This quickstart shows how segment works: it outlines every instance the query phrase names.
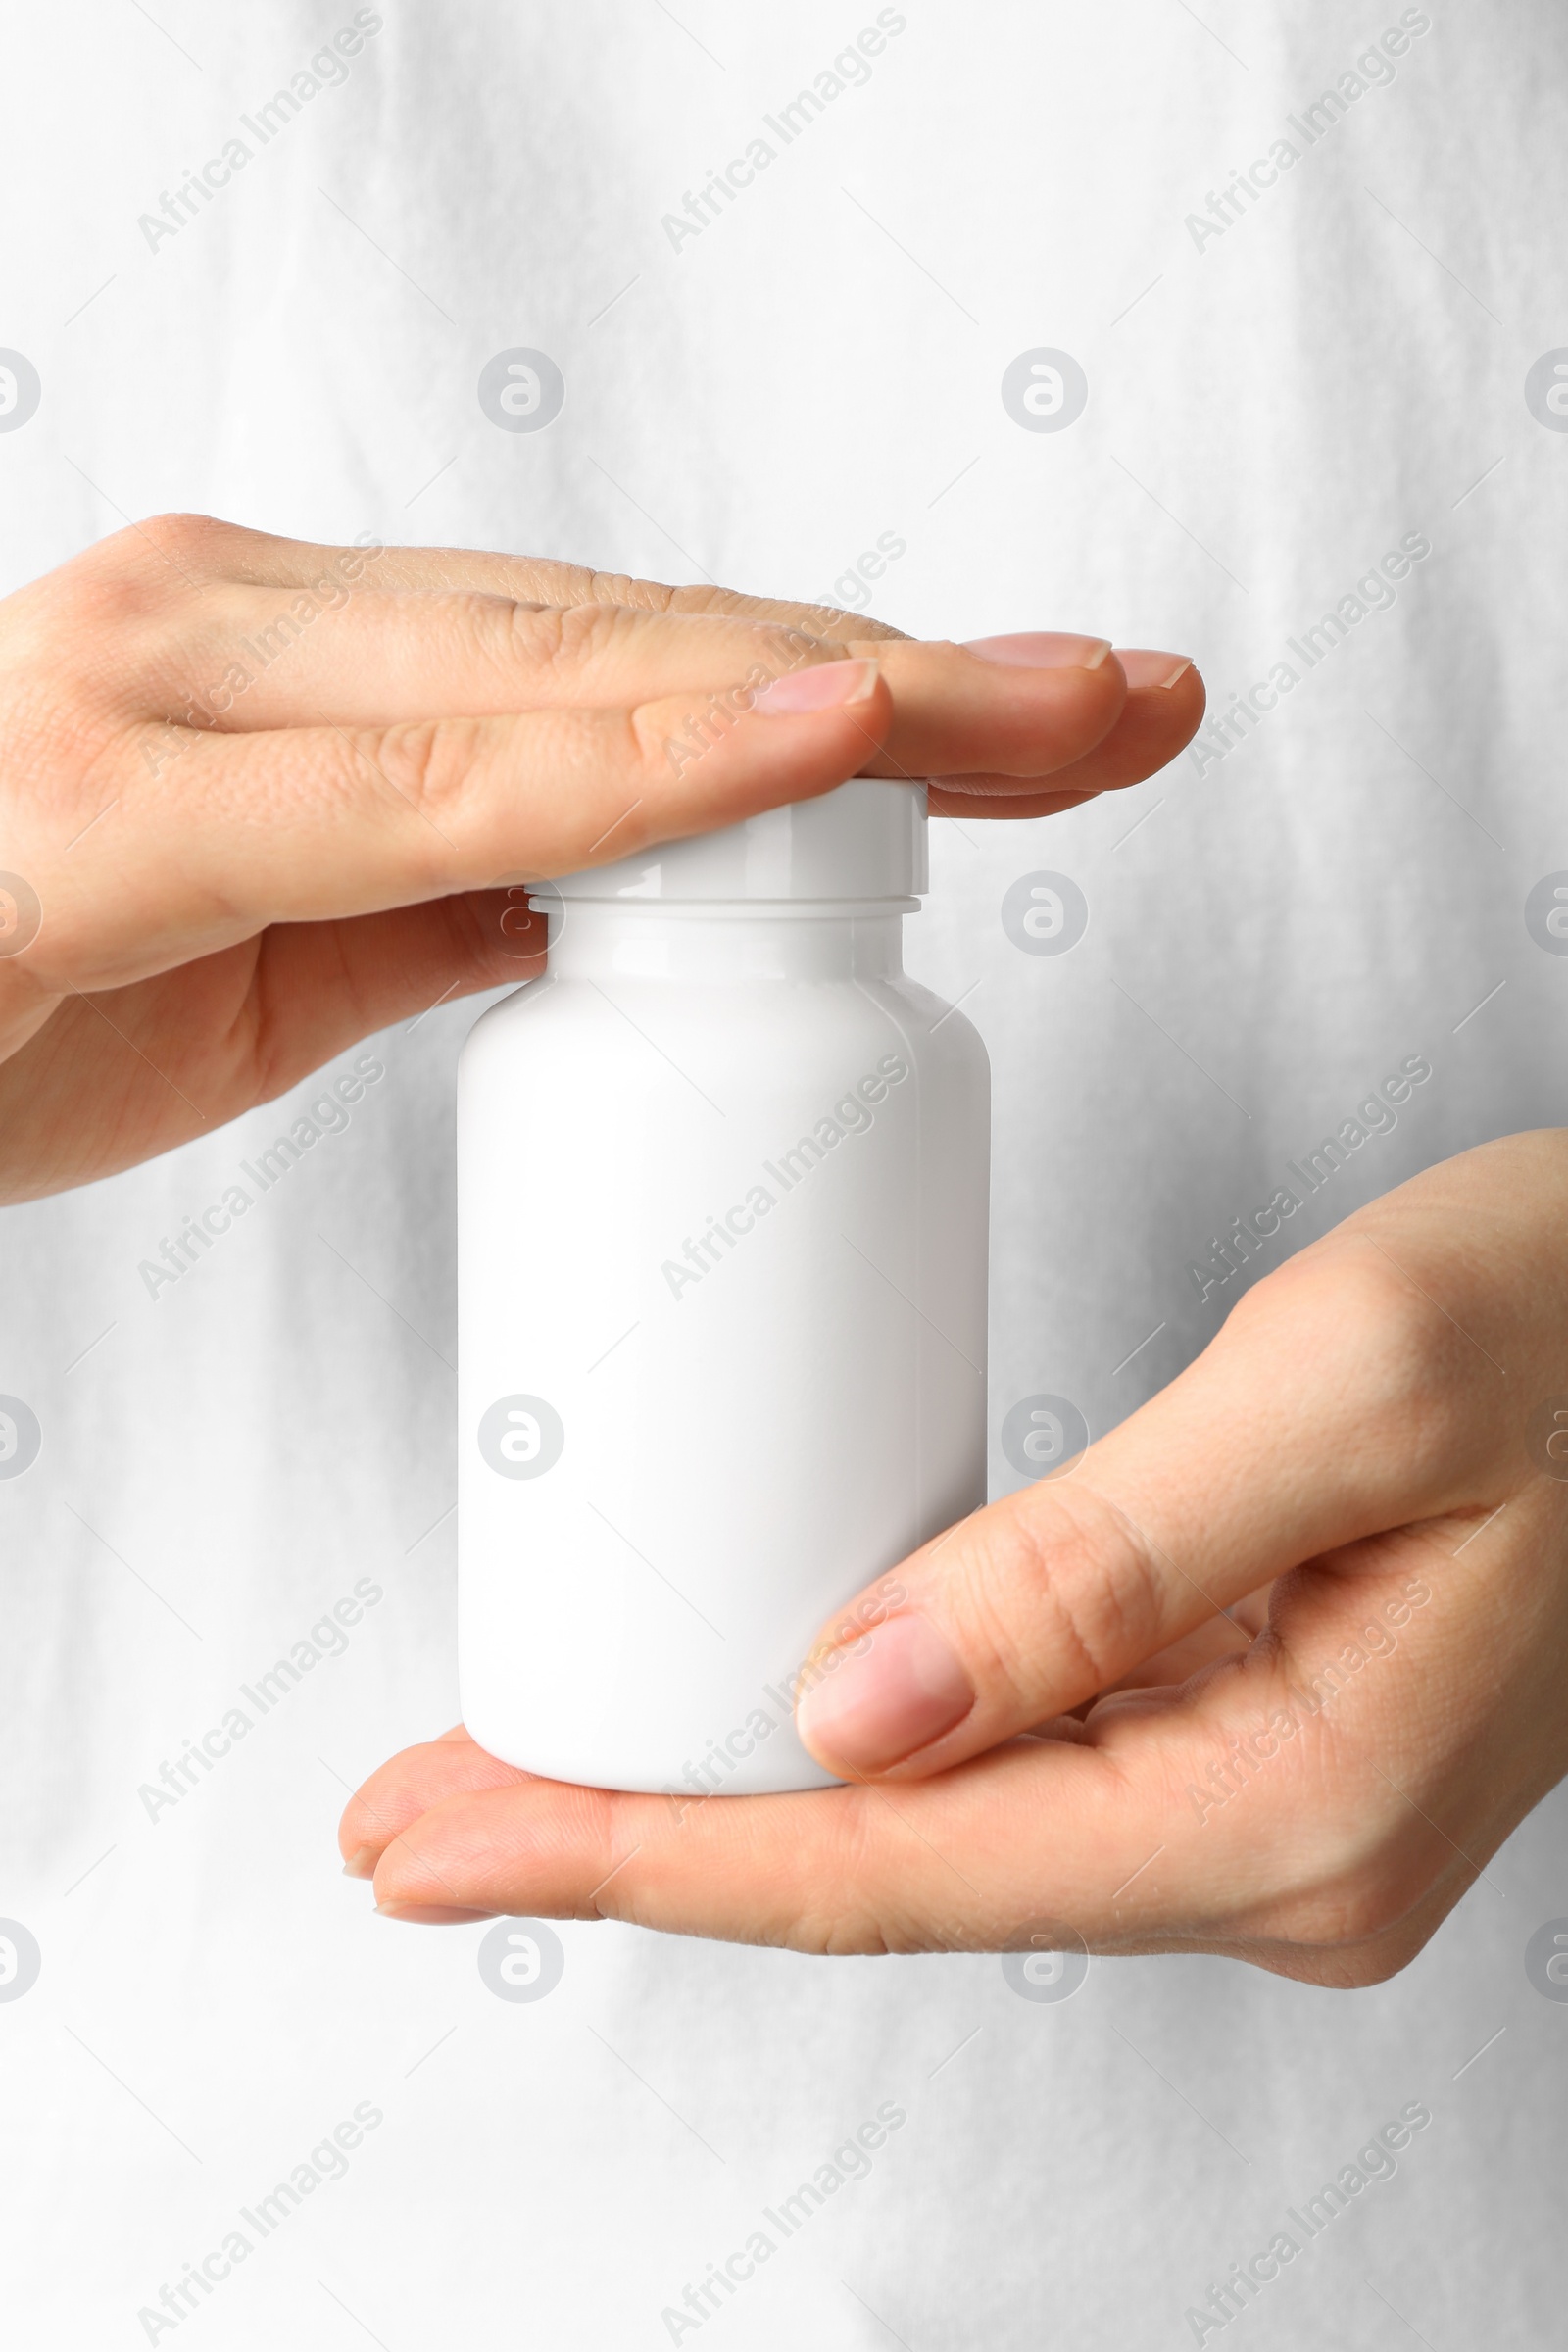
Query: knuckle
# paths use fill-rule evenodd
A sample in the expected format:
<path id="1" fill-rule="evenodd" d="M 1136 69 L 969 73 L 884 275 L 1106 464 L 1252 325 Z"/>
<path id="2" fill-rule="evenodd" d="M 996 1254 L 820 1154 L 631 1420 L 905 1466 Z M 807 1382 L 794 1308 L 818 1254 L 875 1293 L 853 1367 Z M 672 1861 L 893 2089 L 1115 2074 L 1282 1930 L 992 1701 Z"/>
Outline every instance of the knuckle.
<path id="1" fill-rule="evenodd" d="M 476 662 L 488 669 L 503 688 L 515 693 L 521 680 L 525 688 L 529 673 L 552 667 L 559 645 L 559 613 L 553 609 L 479 590 L 451 590 L 420 604 L 414 614 L 415 626 L 422 635 L 434 624 L 447 633 L 458 661 L 466 666 Z"/>
<path id="2" fill-rule="evenodd" d="M 1131 1659 L 1156 1645 L 1162 1613 L 1160 1578 L 1145 1542 L 1114 1506 L 1091 1490 L 1053 1485 L 1027 1491 L 999 1512 L 985 1514 L 967 1555 L 956 1604 L 984 1668 L 1032 1706 L 1047 1692 L 1057 1706 L 1076 1704 L 1104 1687 Z"/>
<path id="3" fill-rule="evenodd" d="M 154 517 L 142 527 L 160 548 L 187 554 L 216 553 L 220 547 L 244 534 L 233 525 L 212 516 L 192 511 L 173 511 Z"/>
<path id="4" fill-rule="evenodd" d="M 1485 1360 L 1410 1276 L 1376 1248 L 1353 1247 L 1348 1239 L 1320 1257 L 1308 1253 L 1255 1287 L 1233 1312 L 1237 1340 L 1272 1340 L 1283 1360 L 1323 1394 L 1352 1398 L 1362 1442 L 1371 1452 L 1393 1453 L 1420 1483 L 1452 1467 L 1456 1450 L 1473 1421 L 1474 1370 Z"/>
<path id="5" fill-rule="evenodd" d="M 624 628 L 624 609 L 608 604 L 594 603 L 565 607 L 514 605 L 507 613 L 504 642 L 508 669 L 514 673 L 518 667 L 547 679 L 572 684 L 597 658 L 608 650 Z"/>
<path id="6" fill-rule="evenodd" d="M 562 606 L 579 602 L 588 594 L 592 574 L 586 567 L 545 557 L 516 556 L 504 558 L 506 593 L 516 600 Z"/>
<path id="7" fill-rule="evenodd" d="M 235 540 L 247 536 L 233 525 L 200 514 L 179 512 L 161 514 L 119 534 L 107 546 L 134 543 L 125 550 L 130 561 L 160 576 L 178 578 L 181 571 L 208 575 L 220 569 L 223 558 Z"/>
<path id="8" fill-rule="evenodd" d="M 603 855 L 624 855 L 641 846 L 652 828 L 647 807 L 662 748 L 620 713 L 548 709 L 522 718 L 470 716 L 406 722 L 342 735 L 348 791 L 378 784 L 392 813 L 407 818 L 409 849 L 423 875 L 480 884 L 515 866 L 517 859 L 517 795 L 502 787 L 537 774 L 548 776 L 569 817 L 564 821 L 564 863 L 552 871 L 590 861 L 585 852 L 613 829 L 615 846 Z"/>
<path id="9" fill-rule="evenodd" d="M 586 573 L 584 601 L 595 605 L 627 607 L 654 612 L 663 612 L 673 610 L 701 609 L 687 606 L 683 600 L 689 594 L 709 595 L 715 592 L 678 590 L 662 583 L 629 576 L 594 570 Z"/>
<path id="10" fill-rule="evenodd" d="M 163 621 L 175 602 L 179 579 L 143 547 L 123 548 L 117 543 L 130 534 L 122 534 L 87 553 L 78 565 L 67 566 L 56 577 L 47 600 L 55 620 L 98 633 L 119 635 L 140 623 Z"/>
<path id="11" fill-rule="evenodd" d="M 629 608 L 651 613 L 683 608 L 680 603 L 686 592 L 656 581 L 546 558 L 514 558 L 509 576 L 515 584 L 513 593 L 564 611 L 602 606 Z"/>
<path id="12" fill-rule="evenodd" d="M 675 738 L 691 760 L 693 746 L 706 753 L 725 730 L 711 730 L 700 737 L 678 717 L 673 719 L 669 707 L 656 701 L 637 704 L 615 716 L 617 774 L 629 790 L 645 795 L 652 790 L 662 790 L 672 779 L 672 760 L 676 760 L 674 775 L 680 774 Z"/>
<path id="13" fill-rule="evenodd" d="M 471 832 L 475 802 L 475 779 L 485 748 L 486 722 L 480 719 L 451 718 L 434 721 L 411 721 L 349 735 L 351 772 L 362 759 L 404 807 L 432 829 L 431 850 L 437 837 L 449 840 L 464 829 Z"/>
<path id="14" fill-rule="evenodd" d="M 138 622 L 163 621 L 172 612 L 188 605 L 194 585 L 217 569 L 218 540 L 235 536 L 234 527 L 198 514 L 168 514 L 109 535 L 56 573 L 48 584 L 58 595 L 57 616 L 88 629 L 120 631 Z"/>

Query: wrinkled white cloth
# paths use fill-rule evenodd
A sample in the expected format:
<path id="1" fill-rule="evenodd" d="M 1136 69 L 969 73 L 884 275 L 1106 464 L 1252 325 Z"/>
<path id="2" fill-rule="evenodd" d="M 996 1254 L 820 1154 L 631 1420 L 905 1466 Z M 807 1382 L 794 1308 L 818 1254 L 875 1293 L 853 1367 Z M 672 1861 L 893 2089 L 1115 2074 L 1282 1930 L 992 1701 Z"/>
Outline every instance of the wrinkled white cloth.
<path id="1" fill-rule="evenodd" d="M 1568 25 L 1547 0 L 1459 10 L 1022 0 L 735 12 L 710 0 L 210 10 L 93 1 L 8 19 L 1 340 L 38 370 L 38 412 L 0 439 L 5 588 L 148 513 L 194 508 L 307 539 L 410 538 L 540 551 L 661 577 L 863 603 L 922 635 L 1077 626 L 1198 656 L 1227 730 L 1146 785 L 1047 823 L 941 826 L 909 963 L 983 1030 L 997 1077 L 993 1423 L 1032 1391 L 1067 1396 L 1100 1432 L 1163 1384 L 1210 1336 L 1245 1279 L 1409 1172 L 1483 1139 L 1561 1118 L 1565 965 L 1525 928 L 1526 894 L 1568 857 L 1559 766 L 1565 439 L 1537 363 L 1559 342 Z M 319 1083 L 141 1169 L 0 1218 L 0 1388 L 37 1412 L 43 1451 L 0 1495 L 5 1580 L 3 1914 L 37 1938 L 38 1982 L 1 2009 L 8 2328 L 20 2342 L 256 2347 L 715 2344 L 1018 2351 L 1048 2339 L 1145 2352 L 1196 2338 L 1188 2313 L 1408 2106 L 1432 2120 L 1224 2332 L 1277 2346 L 1546 2342 L 1560 2302 L 1548 2222 L 1562 2131 L 1548 2073 L 1564 2019 L 1525 1977 L 1526 1939 L 1563 1904 L 1563 1800 L 1540 1808 L 1410 1970 L 1377 1990 L 1335 1995 L 1206 1957 L 1095 1963 L 1071 2000 L 1020 1999 L 991 1957 L 824 1961 L 565 1925 L 564 1977 L 544 2000 L 498 2000 L 475 1966 L 481 1932 L 393 1928 L 337 1876 L 332 1828 L 347 1791 L 386 1754 L 454 1721 L 452 1068 L 475 1005 L 451 1004 L 363 1046 L 383 1074 L 219 1244 L 153 1297 L 139 1268 L 319 1094 Z M 1243 1278 L 1190 1271 L 1406 1057 L 1431 1062 L 1393 1129 L 1367 1135 Z M 1019 954 L 998 912 L 1008 884 L 1037 868 L 1072 876 L 1091 917 L 1070 955 Z M 566 394 L 548 430 L 497 430 L 475 391 L 487 361 L 516 347 L 550 355 Z M 883 2139 L 789 2235 L 762 2219 L 883 2112 Z M 681 2299 L 760 2230 L 777 2247 L 715 2310 Z M 1043 351 L 1077 363 L 1088 401 L 1060 429 L 1028 369 Z M 314 1663 L 262 1707 L 258 1682 L 302 1642 Z M 189 1749 L 238 1709 L 250 1729 L 205 1765 Z M 1019 360 L 1034 411 L 1001 391 Z"/>

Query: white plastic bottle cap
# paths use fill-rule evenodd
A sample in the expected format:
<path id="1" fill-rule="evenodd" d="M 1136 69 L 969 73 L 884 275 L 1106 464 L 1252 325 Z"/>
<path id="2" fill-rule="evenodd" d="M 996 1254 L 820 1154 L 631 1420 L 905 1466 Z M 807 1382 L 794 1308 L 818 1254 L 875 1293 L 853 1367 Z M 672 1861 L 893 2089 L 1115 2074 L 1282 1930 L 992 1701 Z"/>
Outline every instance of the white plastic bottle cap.
<path id="1" fill-rule="evenodd" d="M 767 810 L 725 829 L 652 847 L 619 861 L 561 877 L 540 894 L 546 908 L 554 899 L 623 901 L 906 901 L 928 890 L 927 789 L 920 784 L 856 778 L 817 798 Z"/>

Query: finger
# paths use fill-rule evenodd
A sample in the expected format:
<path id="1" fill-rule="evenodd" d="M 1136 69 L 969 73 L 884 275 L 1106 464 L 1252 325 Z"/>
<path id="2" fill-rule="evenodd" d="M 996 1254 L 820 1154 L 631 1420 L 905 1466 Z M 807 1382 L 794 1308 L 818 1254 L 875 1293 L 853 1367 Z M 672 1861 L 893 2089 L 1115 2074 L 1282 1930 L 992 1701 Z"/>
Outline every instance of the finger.
<path id="1" fill-rule="evenodd" d="M 344 549 L 270 537 L 204 517 L 167 516 L 116 536 L 94 554 L 143 571 L 151 559 L 170 594 L 187 612 L 215 612 L 215 591 L 222 580 L 304 591 L 299 608 L 311 613 L 339 606 L 346 593 L 404 591 L 564 608 L 626 607 L 647 614 L 700 616 L 797 630 L 831 647 L 887 652 L 908 640 L 874 618 L 790 601 L 753 597 L 710 584 L 681 588 L 537 559 L 467 550 L 401 548 Z M 891 677 L 908 739 L 891 738 L 883 760 L 867 771 L 906 778 L 952 771 L 984 776 L 987 800 L 1016 789 L 1022 776 L 1048 773 L 1090 753 L 1115 719 L 1113 676 L 1078 700 L 1025 679 L 1011 681 L 1001 709 L 1004 740 L 993 764 L 984 740 L 973 741 L 961 707 L 943 734 L 933 733 L 917 676 Z M 1134 781 L 1167 763 L 1196 727 L 1201 712 L 1200 691 L 1188 684 L 1176 709 L 1156 705 L 1081 783 L 1078 798 Z M 993 661 L 997 647 L 1011 647 L 1010 663 L 1027 668 L 1049 647 L 1057 668 L 1076 665 L 1075 646 L 1093 652 L 1104 642 L 1047 633 L 978 641 Z M 1134 693 L 1152 692 L 1184 668 L 1184 658 L 1134 652 Z M 1043 813 L 1072 803 L 1039 795 L 1008 812 L 1019 816 Z M 178 690 L 197 700 L 189 678 L 180 678 Z M 1030 747 L 1019 753 L 1020 728 Z"/>
<path id="2" fill-rule="evenodd" d="M 475 1748 L 460 1732 L 458 1739 L 451 1733 L 424 1751 L 407 1751 L 355 1795 L 340 1824 L 340 1848 L 344 1853 L 344 1876 L 368 1880 L 373 1878 L 378 1856 L 393 1834 L 399 1835 L 408 1852 L 421 1855 L 424 1879 L 433 1891 L 426 1902 L 404 1909 L 402 1918 L 423 1925 L 462 1925 L 489 1915 L 486 1905 L 466 1898 L 463 1884 L 445 1874 L 440 1857 L 423 1847 L 417 1814 L 395 1834 L 393 1822 L 410 1814 L 410 1799 L 400 1785 L 400 1775 L 423 1765 L 422 1779 L 446 1791 L 489 1788 L 526 1778 Z M 358 1834 L 364 1840 L 357 1844 L 344 1841 Z"/>
<path id="3" fill-rule="evenodd" d="M 119 1171 L 278 1096 L 368 1034 L 485 989 L 536 979 L 546 967 L 546 919 L 528 912 L 523 890 L 469 893 L 345 921 L 274 925 L 229 948 L 101 996 L 74 991 L 57 1000 L 52 1017 L 0 1065 L 0 1199 L 16 1200 L 49 1194 L 64 1180 L 85 1182 Z M 91 1146 L 85 1145 L 76 1108 L 85 1100 L 96 1106 Z"/>
<path id="4" fill-rule="evenodd" d="M 1464 1339 L 1376 1251 L 1344 1233 L 1302 1254 L 1245 1298 L 1208 1350 L 1167 1390 L 1080 1457 L 1071 1473 L 1024 1490 L 960 1524 L 897 1570 L 907 1598 L 867 1636 L 853 1617 L 825 1635 L 796 1719 L 809 1750 L 840 1777 L 915 1776 L 944 1769 L 1092 1696 L 1268 1579 L 1355 1539 L 1448 1506 L 1482 1471 L 1496 1398 L 1478 1399 Z"/>
<path id="5" fill-rule="evenodd" d="M 337 1839 L 347 1875 L 369 1879 L 383 1850 L 436 1805 L 454 1795 L 518 1786 L 531 1776 L 495 1758 L 472 1741 L 461 1725 L 436 1740 L 406 1749 L 383 1765 L 357 1789 L 342 1813 Z"/>
<path id="6" fill-rule="evenodd" d="M 285 1091 L 358 1038 L 399 1022 L 417 1019 L 442 1004 L 502 985 L 519 986 L 542 975 L 547 965 L 547 920 L 528 909 L 524 888 L 469 892 L 343 921 L 273 924 L 257 937 L 255 977 L 247 1004 L 262 1101 Z M 197 965 L 186 964 L 177 977 L 188 1019 Z"/>
<path id="7" fill-rule="evenodd" d="M 566 608 L 527 605 L 486 593 L 332 586 L 332 603 L 321 585 L 285 599 L 268 589 L 218 583 L 158 645 L 147 689 L 165 698 L 159 714 L 234 731 L 319 724 L 369 725 L 576 705 L 623 706 L 679 694 L 693 697 L 686 731 L 712 722 L 711 698 L 850 654 L 881 657 L 895 710 L 885 747 L 869 747 L 865 772 L 894 778 L 977 772 L 973 790 L 1017 791 L 1020 781 L 1079 767 L 1107 736 L 1102 775 L 1121 782 L 1161 762 L 1180 739 L 1190 695 L 1176 704 L 1154 692 L 1123 732 L 1126 680 L 1102 640 L 1053 633 L 982 641 L 975 647 L 848 637 L 841 645 L 796 628 L 711 614 L 663 613 L 595 602 Z M 1080 788 L 1101 789 L 1085 772 Z"/>
<path id="8" fill-rule="evenodd" d="M 1181 1686 L 1206 1667 L 1245 1653 L 1255 1637 L 1237 1622 L 1235 1610 L 1229 1610 L 1207 1619 L 1183 1637 L 1126 1670 L 1094 1698 L 1082 1701 L 1074 1712 L 1083 1712 L 1113 1692 Z"/>
<path id="9" fill-rule="evenodd" d="M 1052 773 L 1049 790 L 1031 790 L 1027 781 L 1011 776 L 956 773 L 933 776 L 930 787 L 931 813 L 953 817 L 1023 819 L 1055 812 L 1105 791 L 1121 789 L 1152 777 L 1180 754 L 1200 725 L 1207 700 L 1202 680 L 1195 665 L 1183 657 L 1117 650 L 1116 659 L 1127 678 L 1129 691 L 1116 722 L 1106 736 L 1081 758 Z"/>
<path id="10" fill-rule="evenodd" d="M 431 1787 L 432 1804 L 382 1849 L 374 1871 L 377 1909 L 416 1920 L 439 1908 L 587 1918 L 612 1917 L 669 1932 L 832 1952 L 908 1950 L 1000 1937 L 1015 1915 L 1015 1857 L 1005 1849 L 1022 1833 L 1029 1803 L 1046 1797 L 1057 1822 L 1092 1803 L 1093 1758 L 1087 1771 L 1070 1750 L 1051 1751 L 1048 1788 L 1032 1774 L 1033 1801 L 1018 1771 L 1023 1745 L 912 1791 L 847 1789 L 762 1798 L 680 1799 L 627 1795 L 540 1780 L 472 1793 Z"/>
<path id="11" fill-rule="evenodd" d="M 338 548 L 267 536 L 203 516 L 159 517 L 106 541 L 93 557 L 141 574 L 151 563 L 174 609 L 206 619 L 217 611 L 221 581 L 304 592 L 258 625 L 339 609 L 361 597 L 398 591 L 525 606 L 630 609 L 645 615 L 696 616 L 802 632 L 814 643 L 891 658 L 910 640 L 871 617 L 787 600 L 755 597 L 710 584 L 679 588 L 541 559 L 471 550 L 402 548 Z M 869 772 L 901 778 L 973 772 L 987 778 L 987 799 L 1087 756 L 1114 725 L 1125 689 L 1111 665 L 1094 686 L 1076 674 L 1085 661 L 1103 662 L 1104 641 L 1045 631 L 972 641 L 966 650 L 981 666 L 1018 673 L 986 687 L 951 664 L 957 648 L 918 648 L 907 670 L 890 672 L 899 728 Z M 1152 774 L 1180 749 L 1201 714 L 1201 700 L 1189 683 L 1175 708 L 1153 703 L 1099 772 L 1085 776 L 1077 790 L 1084 796 Z M 1139 696 L 1183 671 L 1185 657 L 1131 653 L 1129 682 Z M 972 733 L 975 701 L 995 724 L 995 736 Z M 419 715 L 442 715 L 447 706 L 436 703 Z M 1058 803 L 1011 810 L 1032 815 Z M 940 652 L 948 664 L 934 667 L 927 656 Z"/>
<path id="12" fill-rule="evenodd" d="M 765 683 L 807 662 L 838 660 L 844 649 L 798 629 L 720 615 L 663 613 L 601 603 L 564 607 L 530 604 L 479 591 L 392 589 L 364 583 L 352 591 L 329 582 L 334 599 L 220 582 L 163 638 L 156 677 L 170 714 L 239 731 L 318 723 L 365 725 L 569 706 L 627 707 L 662 697 Z"/>
<path id="13" fill-rule="evenodd" d="M 1272 1583 L 1233 1603 L 1217 1615 L 1205 1619 L 1176 1641 L 1126 1669 L 1116 1681 L 1106 1686 L 1106 1692 L 1178 1686 L 1210 1665 L 1244 1654 L 1268 1622 L 1270 1597 L 1275 1589 Z M 1089 1707 L 1099 1702 L 1092 1700 L 1082 1703 Z"/>
<path id="14" fill-rule="evenodd" d="M 1212 1668 L 1182 1690 L 1152 1690 L 1103 1701 L 1068 1739 L 1022 1738 L 929 1781 L 757 1799 L 631 1797 L 542 1781 L 466 1786 L 462 1771 L 427 1768 L 428 1749 L 393 1761 L 400 1806 L 426 1804 L 381 1850 L 374 1875 L 378 1908 L 414 1920 L 463 1911 L 616 1918 L 656 1929 L 825 1952 L 1059 1948 L 1079 1938 L 1095 1951 L 1216 1950 L 1317 1983 L 1376 1983 L 1409 1958 L 1550 1780 L 1539 1767 L 1495 1776 L 1446 1775 L 1447 1729 L 1473 1667 L 1506 1668 L 1516 1639 L 1495 1607 L 1494 1568 L 1462 1561 L 1439 1602 L 1419 1570 L 1450 1549 L 1407 1533 L 1351 1548 L 1308 1588 L 1290 1633 Z"/>
<path id="15" fill-rule="evenodd" d="M 220 581 L 309 589 L 368 579 L 386 589 L 473 591 L 517 602 L 565 607 L 601 603 L 659 612 L 702 613 L 798 626 L 812 634 L 841 640 L 851 633 L 883 641 L 905 634 L 868 616 L 803 602 L 750 595 L 710 582 L 676 586 L 544 558 L 485 550 L 372 544 L 348 547 L 295 540 L 196 514 L 169 514 L 138 522 L 103 541 L 89 554 L 116 574 L 153 579 L 175 603 L 186 603 Z"/>
<path id="16" fill-rule="evenodd" d="M 470 1788 L 416 1767 L 400 1793 L 428 1793 L 430 1804 L 382 1846 L 373 1866 L 377 1909 L 414 1922 L 481 1913 L 614 1919 L 662 1931 L 833 1954 L 1025 1948 L 1046 1921 L 1062 1924 L 1096 1950 L 1229 1949 L 1244 1941 L 1251 1958 L 1287 1940 L 1272 1924 L 1285 1902 L 1331 1891 L 1348 1863 L 1348 1823 L 1369 1838 L 1368 1802 L 1381 1823 L 1401 1809 L 1389 1781 L 1338 1762 L 1327 1728 L 1307 1724 L 1294 1748 L 1278 1742 L 1250 1802 L 1222 1806 L 1207 1767 L 1236 1771 L 1234 1740 L 1278 1714 L 1279 1677 L 1264 1661 L 1242 1682 L 1141 1707 L 1122 1705 L 1070 1740 L 1021 1739 L 928 1781 L 757 1798 L 640 1797 L 539 1780 Z"/>
<path id="17" fill-rule="evenodd" d="M 129 783 L 113 823 L 88 831 L 59 888 L 46 893 L 45 920 L 25 959 L 30 988 L 120 986 L 284 920 L 331 920 L 514 879 L 573 871 L 828 790 L 859 771 L 888 729 L 892 706 L 873 662 L 844 662 L 792 674 L 702 745 L 683 737 L 684 703 L 661 699 L 627 710 L 551 710 L 376 730 L 300 729 L 240 736 L 187 735 L 172 769 Z M 48 870 L 41 853 L 29 870 Z"/>

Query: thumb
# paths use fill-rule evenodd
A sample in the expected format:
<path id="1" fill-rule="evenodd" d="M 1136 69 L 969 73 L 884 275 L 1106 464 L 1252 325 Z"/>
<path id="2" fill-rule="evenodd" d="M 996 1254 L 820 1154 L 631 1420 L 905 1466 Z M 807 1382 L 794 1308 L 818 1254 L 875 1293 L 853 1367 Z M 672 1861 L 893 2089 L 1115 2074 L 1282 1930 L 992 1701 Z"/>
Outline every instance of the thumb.
<path id="1" fill-rule="evenodd" d="M 1075 1707 L 1272 1577 L 1343 1544 L 1458 1502 L 1479 1465 L 1468 1365 L 1447 1359 L 1440 1310 L 1381 1254 L 1347 1236 L 1305 1253 L 1245 1297 L 1206 1352 L 1161 1394 L 1057 1475 L 976 1513 L 913 1555 L 825 1632 L 804 1674 L 796 1724 L 810 1753 L 841 1778 L 926 1777 Z"/>

